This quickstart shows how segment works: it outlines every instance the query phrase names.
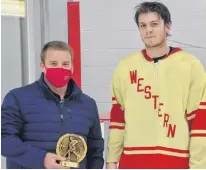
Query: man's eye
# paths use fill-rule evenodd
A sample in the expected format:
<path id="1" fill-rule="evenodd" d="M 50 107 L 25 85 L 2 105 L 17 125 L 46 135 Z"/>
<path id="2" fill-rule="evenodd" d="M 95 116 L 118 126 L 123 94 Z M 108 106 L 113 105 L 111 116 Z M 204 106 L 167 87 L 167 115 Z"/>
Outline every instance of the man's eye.
<path id="1" fill-rule="evenodd" d="M 156 23 L 152 23 L 152 26 L 157 26 L 159 24 Z"/>
<path id="2" fill-rule="evenodd" d="M 55 66 L 57 64 L 55 63 L 51 63 L 52 66 Z"/>

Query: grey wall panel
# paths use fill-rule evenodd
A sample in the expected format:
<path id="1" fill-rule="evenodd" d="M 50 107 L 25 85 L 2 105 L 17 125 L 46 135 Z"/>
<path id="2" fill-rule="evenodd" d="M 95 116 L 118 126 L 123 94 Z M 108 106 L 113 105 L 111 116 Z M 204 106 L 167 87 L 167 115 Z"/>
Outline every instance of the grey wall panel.
<path id="1" fill-rule="evenodd" d="M 2 48 L 1 57 L 1 99 L 2 101 L 4 97 L 11 89 L 22 86 L 22 65 L 21 54 L 22 56 L 21 49 L 21 44 L 20 23 L 20 19 L 15 17 L 3 16 L 1 18 L 1 36 L 2 34 L 1 43 L 1 50 Z M 2 168 L 5 168 L 5 158 L 1 157 L 2 164 L 1 165 Z"/>
<path id="2" fill-rule="evenodd" d="M 11 17 L 7 16 L 3 16 L 1 17 L 2 21 L 1 32 L 2 37 L 1 41 L 2 45 L 1 50 L 2 48 L 1 61 L 1 67 L 2 75 L 1 73 L 2 86 L 1 90 L 2 94 L 1 95 L 1 99 L 3 99 L 3 98 L 7 92 L 15 87 L 18 87 L 22 85 L 22 74 L 21 69 L 22 65 L 21 60 L 21 50 L 20 29 L 20 19 L 18 18 Z"/>

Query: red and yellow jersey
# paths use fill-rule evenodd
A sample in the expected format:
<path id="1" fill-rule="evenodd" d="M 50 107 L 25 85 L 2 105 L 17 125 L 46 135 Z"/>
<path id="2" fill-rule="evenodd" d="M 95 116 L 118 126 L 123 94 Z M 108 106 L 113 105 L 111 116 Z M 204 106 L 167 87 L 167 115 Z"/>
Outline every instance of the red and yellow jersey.
<path id="1" fill-rule="evenodd" d="M 107 163 L 112 162 L 120 162 L 120 168 L 206 168 L 206 76 L 202 65 L 194 56 L 178 48 L 174 48 L 164 59 L 160 60 L 156 63 L 146 54 L 146 49 L 127 57 L 119 63 L 114 73 L 112 81 L 112 103 L 110 129 L 107 154 Z"/>

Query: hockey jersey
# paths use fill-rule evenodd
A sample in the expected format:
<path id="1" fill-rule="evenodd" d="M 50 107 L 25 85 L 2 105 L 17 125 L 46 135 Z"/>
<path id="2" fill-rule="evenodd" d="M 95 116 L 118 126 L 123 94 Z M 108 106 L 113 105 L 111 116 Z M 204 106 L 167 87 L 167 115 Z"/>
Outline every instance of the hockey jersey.
<path id="1" fill-rule="evenodd" d="M 113 162 L 119 163 L 119 168 L 206 168 L 206 77 L 204 69 L 199 60 L 192 55 L 179 48 L 174 48 L 170 53 L 161 60 L 154 62 L 147 54 L 145 49 L 127 57 L 121 61 L 115 70 L 112 80 L 112 103 L 111 116 L 106 163 Z"/>

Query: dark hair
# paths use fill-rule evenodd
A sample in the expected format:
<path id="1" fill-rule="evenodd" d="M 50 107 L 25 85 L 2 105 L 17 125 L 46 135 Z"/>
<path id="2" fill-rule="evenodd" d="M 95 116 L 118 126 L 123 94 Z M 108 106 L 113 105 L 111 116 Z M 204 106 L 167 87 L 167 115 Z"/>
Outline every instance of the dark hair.
<path id="1" fill-rule="evenodd" d="M 70 53 L 72 62 L 73 62 L 73 56 L 74 56 L 72 48 L 70 47 L 68 43 L 61 41 L 53 41 L 46 43 L 43 47 L 41 53 L 40 58 L 41 56 L 41 62 L 44 63 L 45 63 L 45 59 L 47 50 L 50 49 L 58 50 L 67 51 Z"/>
<path id="2" fill-rule="evenodd" d="M 154 12 L 155 12 L 163 19 L 165 24 L 170 24 L 171 22 L 171 16 L 169 11 L 167 7 L 163 4 L 159 2 L 144 2 L 140 4 L 135 7 L 136 8 L 135 17 L 135 21 L 138 26 L 139 26 L 138 19 L 139 19 L 139 15 L 143 13 Z"/>

